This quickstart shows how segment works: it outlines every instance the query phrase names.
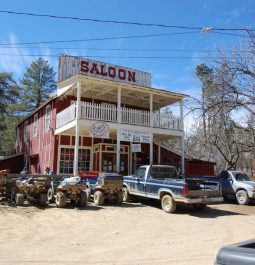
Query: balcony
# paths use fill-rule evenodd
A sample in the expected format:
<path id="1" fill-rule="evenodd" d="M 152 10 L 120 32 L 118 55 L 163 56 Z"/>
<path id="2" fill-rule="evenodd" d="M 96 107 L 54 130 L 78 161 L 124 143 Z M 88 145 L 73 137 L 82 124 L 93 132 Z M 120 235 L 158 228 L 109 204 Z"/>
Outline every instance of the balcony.
<path id="1" fill-rule="evenodd" d="M 175 130 L 182 130 L 182 123 L 181 118 L 165 113 L 153 113 L 151 116 L 149 111 L 140 110 L 122 107 L 121 110 L 121 123 L 124 124 L 137 125 L 141 126 L 150 127 L 151 125 L 151 118 L 153 128 L 159 128 Z M 80 113 L 80 119 L 85 119 L 89 120 L 102 121 L 117 123 L 117 107 L 113 105 L 111 106 L 98 104 L 87 102 L 81 102 Z M 76 116 L 76 102 L 57 114 L 56 128 L 59 128 L 75 120 Z"/>

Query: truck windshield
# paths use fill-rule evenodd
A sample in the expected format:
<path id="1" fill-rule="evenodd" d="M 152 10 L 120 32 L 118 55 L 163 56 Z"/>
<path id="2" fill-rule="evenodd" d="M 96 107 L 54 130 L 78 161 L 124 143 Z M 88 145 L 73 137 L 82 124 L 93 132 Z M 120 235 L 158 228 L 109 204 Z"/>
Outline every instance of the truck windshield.
<path id="1" fill-rule="evenodd" d="M 233 174 L 236 180 L 239 181 L 250 181 L 250 179 L 248 175 L 242 172 L 233 172 Z"/>
<path id="2" fill-rule="evenodd" d="M 151 169 L 151 173 L 150 171 L 151 178 L 163 179 L 168 178 L 177 178 L 177 173 L 175 168 L 173 167 L 153 167 L 152 165 Z"/>

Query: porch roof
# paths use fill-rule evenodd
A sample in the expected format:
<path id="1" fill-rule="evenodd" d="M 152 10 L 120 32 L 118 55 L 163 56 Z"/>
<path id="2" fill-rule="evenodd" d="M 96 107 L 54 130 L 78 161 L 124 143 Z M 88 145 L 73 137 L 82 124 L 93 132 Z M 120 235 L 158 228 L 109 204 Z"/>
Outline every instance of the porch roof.
<path id="1" fill-rule="evenodd" d="M 72 77 L 57 84 L 57 90 L 58 96 L 67 95 L 76 96 L 77 82 L 80 81 L 81 85 L 81 97 L 91 98 L 95 100 L 98 100 L 116 103 L 118 98 L 118 90 L 119 86 L 122 90 L 121 95 L 121 100 L 122 104 L 133 105 L 149 109 L 150 105 L 150 94 L 154 95 L 153 96 L 153 110 L 159 109 L 175 103 L 188 96 L 184 94 L 171 92 L 161 89 L 146 87 L 123 83 L 108 80 L 100 79 L 82 75 L 77 75 Z"/>

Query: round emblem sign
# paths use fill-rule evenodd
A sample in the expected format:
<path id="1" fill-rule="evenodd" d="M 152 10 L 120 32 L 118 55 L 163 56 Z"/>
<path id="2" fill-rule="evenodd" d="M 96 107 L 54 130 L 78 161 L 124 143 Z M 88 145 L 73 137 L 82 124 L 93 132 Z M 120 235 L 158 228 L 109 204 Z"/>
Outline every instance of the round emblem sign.
<path id="1" fill-rule="evenodd" d="M 91 136 L 97 138 L 109 138 L 109 127 L 106 123 L 98 122 L 97 122 L 92 125 L 91 124 L 90 130 Z"/>

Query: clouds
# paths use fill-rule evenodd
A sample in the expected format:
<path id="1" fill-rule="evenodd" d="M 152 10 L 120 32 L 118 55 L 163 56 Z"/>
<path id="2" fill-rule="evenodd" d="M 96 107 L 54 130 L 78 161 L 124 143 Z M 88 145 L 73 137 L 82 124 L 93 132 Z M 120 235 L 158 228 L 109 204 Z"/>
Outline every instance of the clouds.
<path id="1" fill-rule="evenodd" d="M 9 33 L 7 38 L 3 39 L 0 39 L 0 58 L 1 56 L 0 65 L 0 72 L 9 72 L 13 73 L 14 78 L 21 78 L 24 72 L 26 67 L 27 67 L 36 59 L 42 54 L 43 59 L 46 60 L 54 67 L 55 71 L 57 70 L 57 58 L 52 59 L 50 49 L 43 47 L 38 46 L 38 48 L 34 48 L 32 49 L 26 46 L 16 44 L 19 43 L 18 38 L 14 33 Z M 9 45 L 3 45 L 7 43 Z M 32 56 L 37 55 L 39 56 Z"/>

